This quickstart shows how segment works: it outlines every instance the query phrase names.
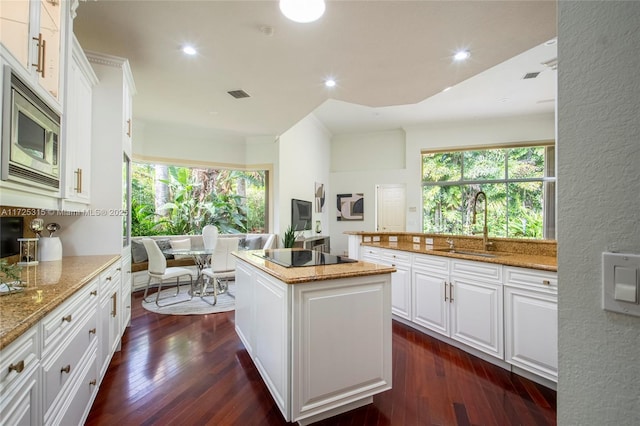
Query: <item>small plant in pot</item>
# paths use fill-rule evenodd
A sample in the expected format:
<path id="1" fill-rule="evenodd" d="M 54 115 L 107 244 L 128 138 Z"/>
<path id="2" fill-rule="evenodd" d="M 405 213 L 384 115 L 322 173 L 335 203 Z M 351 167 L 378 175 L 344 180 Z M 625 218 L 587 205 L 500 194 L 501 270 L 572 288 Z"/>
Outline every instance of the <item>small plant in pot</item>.
<path id="1" fill-rule="evenodd" d="M 289 226 L 286 230 L 283 237 L 283 246 L 286 248 L 291 248 L 293 247 L 296 240 L 296 236 L 294 228 L 290 224 Z"/>
<path id="2" fill-rule="evenodd" d="M 23 289 L 21 285 L 21 273 L 22 267 L 15 264 L 10 264 L 5 260 L 0 260 L 0 294 L 8 294 L 16 292 L 22 291 Z"/>

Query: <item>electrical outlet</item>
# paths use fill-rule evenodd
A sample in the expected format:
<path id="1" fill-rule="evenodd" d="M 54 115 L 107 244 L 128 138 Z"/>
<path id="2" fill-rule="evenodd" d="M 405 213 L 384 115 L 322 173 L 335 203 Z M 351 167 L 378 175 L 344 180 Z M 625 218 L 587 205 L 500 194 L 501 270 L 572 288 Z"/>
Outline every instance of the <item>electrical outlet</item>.
<path id="1" fill-rule="evenodd" d="M 425 244 L 428 245 L 433 245 L 433 238 L 425 238 Z"/>
<path id="2" fill-rule="evenodd" d="M 373 242 L 379 242 L 380 240 L 380 236 L 373 236 Z"/>
<path id="3" fill-rule="evenodd" d="M 363 238 L 363 242 L 371 242 L 371 236 L 364 236 Z"/>
<path id="4" fill-rule="evenodd" d="M 420 242 L 420 237 L 418 236 L 414 236 L 412 239 L 413 243 L 415 243 L 419 244 Z"/>
<path id="5" fill-rule="evenodd" d="M 398 237 L 396 236 L 389 236 L 389 242 L 396 242 L 398 241 Z"/>

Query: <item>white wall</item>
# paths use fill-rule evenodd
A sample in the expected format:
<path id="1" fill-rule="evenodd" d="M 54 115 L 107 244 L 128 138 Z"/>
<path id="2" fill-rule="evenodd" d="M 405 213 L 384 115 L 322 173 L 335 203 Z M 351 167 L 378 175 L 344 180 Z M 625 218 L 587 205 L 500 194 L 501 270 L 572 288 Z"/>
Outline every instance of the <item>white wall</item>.
<path id="1" fill-rule="evenodd" d="M 286 229 L 291 223 L 291 199 L 295 198 L 313 202 L 315 194 L 315 182 L 324 183 L 327 196 L 329 192 L 330 141 L 331 134 L 314 115 L 310 114 L 280 136 L 278 143 L 277 178 L 275 184 L 276 191 L 274 201 L 277 205 L 275 215 L 275 232 L 279 234 L 279 245 Z M 328 235 L 330 231 L 328 218 L 329 204 L 323 213 L 318 213 L 314 210 L 312 218 L 314 225 L 316 220 L 321 220 L 323 230 L 322 235 Z M 310 236 L 315 233 L 313 229 L 305 232 L 305 236 Z"/>
<path id="2" fill-rule="evenodd" d="M 559 33 L 558 162 L 559 334 L 558 424 L 570 425 L 627 425 L 638 424 L 640 413 L 640 318 L 607 312 L 601 310 L 601 253 L 615 243 L 621 251 L 640 253 L 640 132 L 639 119 L 640 82 L 638 78 L 640 45 L 640 2 L 579 2 L 559 1 Z"/>

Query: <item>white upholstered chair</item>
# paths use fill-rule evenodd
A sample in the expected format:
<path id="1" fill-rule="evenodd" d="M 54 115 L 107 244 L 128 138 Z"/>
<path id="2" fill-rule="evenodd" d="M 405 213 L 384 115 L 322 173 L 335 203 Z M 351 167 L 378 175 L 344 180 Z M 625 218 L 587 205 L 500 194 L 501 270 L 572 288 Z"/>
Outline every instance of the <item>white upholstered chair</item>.
<path id="1" fill-rule="evenodd" d="M 144 293 L 143 300 L 148 303 L 147 296 L 150 285 L 153 279 L 158 281 L 158 287 L 155 300 L 156 306 L 163 307 L 183 302 L 181 301 L 170 303 L 160 304 L 160 294 L 162 290 L 162 285 L 165 280 L 176 279 L 176 293 L 174 297 L 178 295 L 180 290 L 180 277 L 188 276 L 190 285 L 190 298 L 182 301 L 191 300 L 193 292 L 193 284 L 194 272 L 186 268 L 178 267 L 166 267 L 166 258 L 154 240 L 149 238 L 143 238 L 142 242 L 148 254 L 148 272 L 149 278 Z"/>
<path id="2" fill-rule="evenodd" d="M 229 280 L 235 279 L 235 264 L 236 260 L 235 256 L 231 255 L 231 251 L 237 251 L 239 246 L 239 238 L 232 238 L 222 238 L 218 239 L 211 262 L 211 267 L 203 269 L 202 274 L 209 278 L 209 283 L 212 285 L 213 305 L 217 304 L 217 295 L 226 292 Z"/>
<path id="3" fill-rule="evenodd" d="M 215 249 L 217 243 L 218 237 L 218 230 L 216 226 L 212 225 L 206 225 L 202 231 L 203 243 L 205 249 Z"/>

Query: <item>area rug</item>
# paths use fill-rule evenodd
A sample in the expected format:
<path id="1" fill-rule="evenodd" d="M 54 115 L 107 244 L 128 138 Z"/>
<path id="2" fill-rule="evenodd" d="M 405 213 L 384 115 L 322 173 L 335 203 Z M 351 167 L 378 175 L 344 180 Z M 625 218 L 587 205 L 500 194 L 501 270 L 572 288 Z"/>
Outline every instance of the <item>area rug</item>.
<path id="1" fill-rule="evenodd" d="M 212 305 L 204 301 L 198 296 L 194 296 L 191 301 L 187 301 L 173 305 L 158 307 L 155 303 L 156 293 L 149 293 L 147 297 L 149 302 L 142 301 L 142 307 L 151 312 L 170 315 L 203 315 L 231 311 L 235 309 L 235 299 L 234 295 L 235 285 L 232 283 L 226 293 L 218 295 L 216 305 Z M 172 303 L 189 299 L 189 285 L 181 286 L 178 296 L 172 297 L 176 291 L 175 287 L 163 289 L 160 295 L 160 304 Z M 206 300 L 212 302 L 214 297 L 207 295 Z"/>

